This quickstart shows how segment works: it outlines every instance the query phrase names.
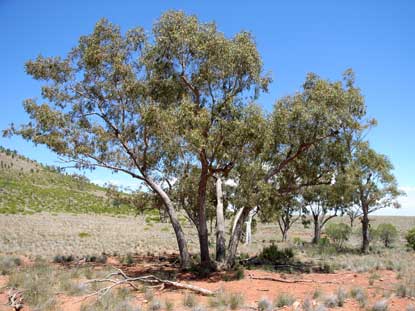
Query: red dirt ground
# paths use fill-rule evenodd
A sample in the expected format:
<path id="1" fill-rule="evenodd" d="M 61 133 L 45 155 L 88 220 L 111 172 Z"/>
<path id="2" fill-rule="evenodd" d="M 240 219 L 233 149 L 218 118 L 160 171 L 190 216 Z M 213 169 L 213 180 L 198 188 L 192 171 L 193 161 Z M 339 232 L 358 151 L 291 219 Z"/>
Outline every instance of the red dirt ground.
<path id="1" fill-rule="evenodd" d="M 398 282 L 395 272 L 386 270 L 377 271 L 381 278 L 374 281 L 373 285 L 369 285 L 369 273 L 355 273 L 342 270 L 332 274 L 283 274 L 258 270 L 245 270 L 245 279 L 232 281 L 223 281 L 221 274 L 217 273 L 206 279 L 196 280 L 190 273 L 177 275 L 177 281 L 184 282 L 215 291 L 222 290 L 231 293 L 241 293 L 245 299 L 245 308 L 240 310 L 255 310 L 259 299 L 266 298 L 272 302 L 281 292 L 289 293 L 297 299 L 296 305 L 300 305 L 305 298 L 311 298 L 315 290 L 319 289 L 323 296 L 333 293 L 340 287 L 348 291 L 354 287 L 361 287 L 368 290 L 368 306 L 381 299 L 383 292 L 391 291 Z M 182 307 L 183 297 L 187 291 L 170 289 L 155 290 L 155 297 L 161 301 L 168 299 L 175 304 L 174 310 L 190 310 Z M 130 275 L 150 274 L 152 270 L 172 269 L 167 265 L 143 263 L 130 267 L 122 267 Z M 59 305 L 56 310 L 69 311 L 79 311 L 82 297 L 70 297 L 59 293 L 58 297 Z M 390 311 L 404 311 L 408 304 L 415 304 L 414 300 L 398 297 L 391 295 L 388 299 Z M 4 288 L 7 283 L 7 277 L 0 275 L 0 311 L 10 311 L 10 307 L 4 305 L 7 301 L 7 292 Z M 342 308 L 337 307 L 335 310 L 361 311 L 356 301 L 348 298 Z M 286 283 L 264 280 L 255 280 L 254 277 L 270 277 L 291 280 L 306 280 L 306 282 L 292 283 Z M 145 307 L 146 302 L 142 293 L 136 293 L 135 303 Z M 208 297 L 198 296 L 198 300 L 201 304 L 206 306 L 208 302 Z M 285 307 L 278 310 L 295 310 L 295 307 Z M 111 259 L 111 264 L 117 265 L 117 260 Z M 31 311 L 26 306 L 23 311 Z"/>

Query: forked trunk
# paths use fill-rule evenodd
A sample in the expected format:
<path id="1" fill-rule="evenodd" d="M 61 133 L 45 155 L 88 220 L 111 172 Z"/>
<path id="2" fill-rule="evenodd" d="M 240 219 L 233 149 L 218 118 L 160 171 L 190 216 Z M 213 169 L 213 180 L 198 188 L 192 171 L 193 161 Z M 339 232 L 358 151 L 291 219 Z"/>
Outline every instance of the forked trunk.
<path id="1" fill-rule="evenodd" d="M 221 262 L 225 260 L 226 253 L 225 240 L 225 225 L 224 210 L 223 201 L 222 180 L 219 176 L 216 179 L 216 194 L 217 198 L 216 215 L 216 261 Z"/>
<path id="2" fill-rule="evenodd" d="M 188 251 L 187 242 L 185 235 L 179 221 L 175 210 L 172 202 L 167 194 L 159 185 L 155 183 L 151 180 L 147 180 L 147 182 L 150 186 L 161 198 L 164 204 L 167 213 L 174 230 L 180 254 L 180 264 L 182 269 L 186 269 L 190 268 L 191 264 L 190 255 Z"/>
<path id="3" fill-rule="evenodd" d="M 230 237 L 227 251 L 226 264 L 229 268 L 230 267 L 234 266 L 237 252 L 238 245 L 243 231 L 243 224 L 245 220 L 249 214 L 249 210 L 244 208 L 241 208 L 237 213 L 234 223 L 233 229 Z"/>
<path id="4" fill-rule="evenodd" d="M 282 241 L 285 242 L 287 241 L 288 237 L 288 228 L 285 227 L 282 233 Z"/>

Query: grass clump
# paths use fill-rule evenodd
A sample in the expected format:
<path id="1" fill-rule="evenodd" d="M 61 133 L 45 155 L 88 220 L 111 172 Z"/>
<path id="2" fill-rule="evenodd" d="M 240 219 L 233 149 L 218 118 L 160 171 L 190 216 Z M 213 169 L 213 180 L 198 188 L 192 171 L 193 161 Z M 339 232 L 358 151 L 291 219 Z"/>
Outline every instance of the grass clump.
<path id="1" fill-rule="evenodd" d="M 274 306 L 279 308 L 287 306 L 291 306 L 295 301 L 295 298 L 291 295 L 287 293 L 282 293 L 280 294 L 279 294 L 274 303 Z"/>
<path id="2" fill-rule="evenodd" d="M 359 287 L 357 287 L 350 290 L 350 296 L 356 300 L 361 308 L 363 308 L 366 306 L 367 302 L 367 295 L 365 291 L 361 288 Z"/>
<path id="3" fill-rule="evenodd" d="M 338 306 L 338 300 L 336 295 L 329 295 L 331 296 L 327 296 L 324 300 L 324 305 L 329 308 L 333 308 Z"/>
<path id="4" fill-rule="evenodd" d="M 148 310 L 151 311 L 157 311 L 162 309 L 162 306 L 160 301 L 156 299 L 154 299 L 149 303 L 148 308 Z"/>
<path id="5" fill-rule="evenodd" d="M 230 309 L 232 310 L 236 310 L 242 307 L 244 303 L 244 298 L 242 294 L 238 293 L 231 293 L 229 297 L 228 304 Z"/>
<path id="6" fill-rule="evenodd" d="M 81 306 L 81 311 L 106 311 L 110 310 L 125 311 L 137 311 L 137 308 L 132 307 L 130 300 L 132 299 L 129 296 L 129 291 L 125 289 L 120 289 L 115 291 L 110 292 L 99 299 L 98 299 L 93 303 L 86 303 Z"/>
<path id="7" fill-rule="evenodd" d="M 56 280 L 54 270 L 50 267 L 43 263 L 35 263 L 33 266 L 11 273 L 9 277 L 8 286 L 24 290 L 24 298 L 26 303 L 34 309 L 47 311 L 51 310 L 55 310 L 55 306 L 56 302 L 54 292 L 54 287 Z"/>
<path id="8" fill-rule="evenodd" d="M 370 311 L 388 311 L 389 307 L 388 301 L 386 300 L 380 300 L 382 301 L 378 301 L 371 307 Z"/>
<path id="9" fill-rule="evenodd" d="M 166 311 L 173 311 L 174 309 L 174 304 L 173 302 L 169 300 L 165 300 L 164 304 Z"/>
<path id="10" fill-rule="evenodd" d="M 267 299 L 266 298 L 262 298 L 258 303 L 257 307 L 258 309 L 258 311 L 272 311 L 272 303 Z"/>
<path id="11" fill-rule="evenodd" d="M 197 306 L 197 299 L 195 295 L 190 293 L 184 296 L 183 305 L 187 307 L 192 308 Z"/>
<path id="12" fill-rule="evenodd" d="M 337 306 L 342 307 L 344 304 L 347 297 L 347 293 L 342 287 L 338 288 L 336 294 L 337 302 Z"/>
<path id="13" fill-rule="evenodd" d="M 210 298 L 208 302 L 209 307 L 214 308 L 222 308 L 227 306 L 228 302 L 227 293 L 222 290 L 220 290 L 216 296 Z"/>

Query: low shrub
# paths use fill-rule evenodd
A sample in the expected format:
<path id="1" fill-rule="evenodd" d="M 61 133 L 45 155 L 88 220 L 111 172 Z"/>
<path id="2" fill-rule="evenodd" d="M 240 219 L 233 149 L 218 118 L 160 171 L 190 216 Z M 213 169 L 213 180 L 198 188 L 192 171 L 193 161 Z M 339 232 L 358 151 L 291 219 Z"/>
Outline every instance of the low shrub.
<path id="1" fill-rule="evenodd" d="M 392 224 L 388 223 L 378 224 L 376 231 L 377 232 L 377 236 L 383 243 L 385 247 L 390 247 L 396 240 L 398 236 L 398 231 L 396 227 Z"/>
<path id="2" fill-rule="evenodd" d="M 350 236 L 351 236 L 352 230 L 350 226 L 346 224 L 342 223 L 329 223 L 326 227 L 325 231 L 330 240 L 335 244 L 337 248 L 342 248 L 344 243 L 349 240 Z"/>
<path id="3" fill-rule="evenodd" d="M 415 250 L 415 228 L 409 230 L 406 235 L 405 237 L 407 242 L 408 247 L 409 247 L 413 250 Z"/>
<path id="4" fill-rule="evenodd" d="M 271 264 L 285 264 L 291 262 L 294 257 L 294 253 L 292 249 L 291 248 L 287 248 L 280 250 L 278 248 L 273 242 L 270 246 L 266 247 L 263 248 L 259 256 L 261 259 L 266 261 L 270 263 Z"/>
<path id="5" fill-rule="evenodd" d="M 56 255 L 55 257 L 54 255 L 53 262 L 56 263 L 69 263 L 75 260 L 75 257 L 72 255 Z"/>
<path id="6" fill-rule="evenodd" d="M 21 265 L 21 261 L 20 258 L 16 257 L 12 257 L 6 256 L 4 257 L 0 257 L 0 275 L 6 275 L 13 271 L 15 268 Z"/>

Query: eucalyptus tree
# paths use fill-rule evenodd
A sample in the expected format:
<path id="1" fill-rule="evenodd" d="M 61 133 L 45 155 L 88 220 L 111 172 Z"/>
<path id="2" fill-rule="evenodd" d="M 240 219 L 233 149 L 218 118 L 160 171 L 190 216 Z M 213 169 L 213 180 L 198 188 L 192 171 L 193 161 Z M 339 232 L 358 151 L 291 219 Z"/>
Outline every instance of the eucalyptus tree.
<path id="1" fill-rule="evenodd" d="M 396 180 L 392 172 L 393 166 L 389 159 L 384 155 L 378 153 L 371 148 L 367 142 L 358 142 L 353 151 L 351 167 L 349 171 L 349 186 L 354 190 L 355 203 L 360 207 L 362 227 L 362 252 L 367 253 L 369 250 L 370 237 L 369 239 L 369 222 L 370 224 L 369 214 L 387 207 L 399 208 L 400 205 L 397 199 L 400 195 L 404 195 L 404 193 L 398 189 Z"/>
<path id="2" fill-rule="evenodd" d="M 42 95 L 46 103 L 39 105 L 33 100 L 26 100 L 25 108 L 32 122 L 11 131 L 38 144 L 44 144 L 60 155 L 76 162 L 77 167 L 84 168 L 104 167 L 119 172 L 123 172 L 142 181 L 163 200 L 176 234 L 181 255 L 182 266 L 189 267 L 189 257 L 185 236 L 177 219 L 174 204 L 167 193 L 165 184 L 177 174 L 177 169 L 190 164 L 200 167 L 200 175 L 197 185 L 197 223 L 202 263 L 210 264 L 206 218 L 206 195 L 208 178 L 228 173 L 243 150 L 260 132 L 255 129 L 255 115 L 261 118 L 261 113 L 246 114 L 243 110 L 259 93 L 267 88 L 270 79 L 262 73 L 262 62 L 251 34 L 247 32 L 239 32 L 232 38 L 227 38 L 217 30 L 215 23 L 202 23 L 194 16 L 187 16 L 182 12 L 168 11 L 155 24 L 149 40 L 142 28 L 135 28 L 123 35 L 117 27 L 104 20 L 99 22 L 91 35 L 81 37 L 78 44 L 65 58 L 40 56 L 26 64 L 26 71 L 36 79 L 48 82 L 42 88 Z M 252 114 L 252 129 L 243 119 Z"/>
<path id="3" fill-rule="evenodd" d="M 318 186 L 312 187 L 304 194 L 304 198 L 305 210 L 311 215 L 313 226 L 313 236 L 312 243 L 316 244 L 320 241 L 321 233 L 324 227 L 328 221 L 335 217 L 343 215 L 345 211 L 343 205 L 339 204 L 337 195 L 336 194 L 333 185 L 322 185 Z"/>
<path id="4" fill-rule="evenodd" d="M 154 99 L 151 78 L 148 73 L 148 65 L 143 60 L 147 52 L 149 42 L 142 28 L 133 28 L 123 35 L 118 27 L 102 19 L 96 25 L 91 35 L 81 36 L 78 43 L 65 58 L 40 56 L 26 63 L 26 72 L 34 78 L 45 82 L 41 89 L 44 103 L 39 104 L 33 99 L 29 99 L 24 102 L 24 107 L 32 121 L 17 128 L 13 126 L 5 134 L 15 133 L 37 144 L 45 145 L 62 157 L 74 162 L 76 167 L 84 169 L 100 167 L 127 174 L 143 183 L 159 196 L 163 203 L 175 232 L 183 268 L 190 267 L 190 259 L 185 235 L 177 218 L 175 207 L 163 185 L 171 178 L 169 174 L 170 169 L 182 157 L 179 151 L 180 141 L 178 136 L 171 135 L 174 131 L 175 106 Z"/>
<path id="5" fill-rule="evenodd" d="M 236 215 L 228 249 L 236 250 L 243 225 L 251 209 L 268 204 L 274 194 L 287 195 L 313 185 L 326 184 L 333 176 L 331 160 L 344 152 L 343 148 L 355 133 L 365 127 L 365 104 L 359 88 L 355 87 L 354 74 L 350 69 L 343 74 L 343 80 L 333 82 L 322 79 L 314 74 L 309 74 L 303 85 L 302 91 L 290 96 L 285 97 L 277 101 L 272 112 L 267 119 L 268 126 L 262 133 L 264 142 L 260 153 L 249 159 L 251 164 L 242 166 L 241 174 L 243 182 L 238 196 L 240 204 L 235 205 L 241 208 Z M 321 170 L 320 174 L 311 174 L 319 169 L 317 158 L 318 149 L 322 143 L 326 146 L 326 169 Z M 295 173 L 290 184 L 283 182 L 286 169 L 293 169 Z M 228 265 L 234 265 L 235 253 L 233 252 L 227 258 Z M 307 157 L 316 158 L 312 163 L 308 162 Z M 242 176 L 249 175 L 249 180 Z"/>
<path id="6" fill-rule="evenodd" d="M 240 32 L 230 39 L 218 31 L 214 23 L 202 23 L 194 16 L 188 16 L 181 12 L 166 12 L 153 29 L 155 43 L 149 50 L 146 60 L 149 65 L 152 84 L 158 99 L 169 103 L 177 101 L 181 114 L 176 120 L 176 126 L 182 141 L 182 151 L 188 155 L 189 161 L 200 169 L 200 175 L 197 184 L 197 197 L 196 201 L 197 225 L 200 247 L 201 262 L 206 265 L 210 265 L 208 234 L 206 219 L 206 198 L 208 179 L 228 174 L 243 151 L 259 133 L 255 129 L 256 121 L 249 122 L 250 128 L 244 120 L 244 109 L 260 92 L 267 89 L 269 78 L 262 73 L 262 62 L 251 34 L 247 32 Z M 223 239 L 217 239 L 220 244 Z"/>

